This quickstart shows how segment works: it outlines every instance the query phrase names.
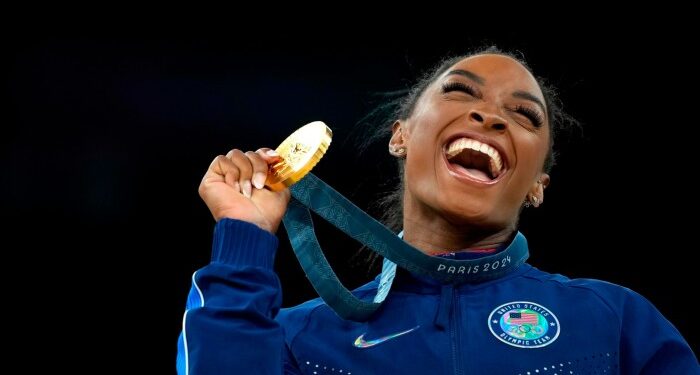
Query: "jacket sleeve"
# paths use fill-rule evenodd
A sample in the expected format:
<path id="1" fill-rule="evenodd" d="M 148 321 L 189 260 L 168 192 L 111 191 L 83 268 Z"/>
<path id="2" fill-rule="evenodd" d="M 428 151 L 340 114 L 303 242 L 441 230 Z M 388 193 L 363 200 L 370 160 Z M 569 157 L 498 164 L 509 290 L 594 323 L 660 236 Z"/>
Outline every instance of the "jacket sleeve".
<path id="1" fill-rule="evenodd" d="M 700 369 L 697 359 L 688 344 L 672 324 L 645 298 L 628 289 L 623 303 L 620 351 L 620 363 L 623 374 L 681 374 L 696 375 L 700 374 Z"/>
<path id="2" fill-rule="evenodd" d="M 182 324 L 182 331 L 178 343 L 177 368 L 178 374 L 283 374 L 299 373 L 285 343 L 283 329 L 274 319 L 281 306 L 281 289 L 278 277 L 273 271 L 274 257 L 278 242 L 275 236 L 250 223 L 231 219 L 223 219 L 216 224 L 214 237 L 211 263 L 193 274 L 192 283 Z"/>

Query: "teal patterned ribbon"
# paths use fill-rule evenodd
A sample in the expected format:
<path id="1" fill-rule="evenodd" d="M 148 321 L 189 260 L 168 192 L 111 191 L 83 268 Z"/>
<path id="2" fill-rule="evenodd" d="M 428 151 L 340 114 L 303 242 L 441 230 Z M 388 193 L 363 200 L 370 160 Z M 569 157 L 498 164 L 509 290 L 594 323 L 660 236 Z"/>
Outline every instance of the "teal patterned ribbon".
<path id="1" fill-rule="evenodd" d="M 291 242 L 292 247 L 306 275 L 321 298 L 343 319 L 355 321 L 367 321 L 382 303 L 364 301 L 357 298 L 340 282 L 324 256 L 314 232 L 310 209 L 348 235 L 390 261 L 414 274 L 430 278 L 445 283 L 480 282 L 498 278 L 523 264 L 529 256 L 525 237 L 519 232 L 508 247 L 499 253 L 472 260 L 454 260 L 430 256 L 409 245 L 383 225 L 367 214 L 313 174 L 309 174 L 290 188 L 292 197 L 283 221 Z"/>

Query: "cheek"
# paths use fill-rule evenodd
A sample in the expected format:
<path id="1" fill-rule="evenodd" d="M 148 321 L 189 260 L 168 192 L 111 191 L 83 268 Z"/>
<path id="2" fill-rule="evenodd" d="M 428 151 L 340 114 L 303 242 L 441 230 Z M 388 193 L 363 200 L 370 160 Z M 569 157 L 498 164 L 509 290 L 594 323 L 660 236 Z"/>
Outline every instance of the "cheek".
<path id="1" fill-rule="evenodd" d="M 550 149 L 549 140 L 548 138 L 544 139 L 541 139 L 534 148 L 533 152 L 534 158 L 538 172 L 541 172 Z"/>
<path id="2" fill-rule="evenodd" d="M 434 174 L 434 167 L 432 154 L 428 151 L 422 148 L 416 148 L 408 157 L 405 164 L 406 178 L 407 183 L 412 186 L 412 190 L 416 192 L 429 189 L 432 184 L 432 177 Z"/>
<path id="3" fill-rule="evenodd" d="M 422 200 L 430 200 L 430 198 L 438 188 L 439 181 L 436 178 L 436 171 L 438 159 L 435 158 L 440 155 L 436 153 L 436 147 L 426 143 L 420 144 L 413 144 L 411 149 L 408 154 L 405 165 L 405 175 L 407 187 L 410 191 Z"/>
<path id="4" fill-rule="evenodd" d="M 518 134 L 521 136 L 513 140 L 516 146 L 517 165 L 513 173 L 510 188 L 512 191 L 510 195 L 514 201 L 520 199 L 521 194 L 523 198 L 532 187 L 532 184 L 543 170 L 545 160 L 548 152 L 549 142 L 548 138 L 546 138 L 547 134 L 536 134 L 529 133 L 525 134 Z"/>
<path id="5" fill-rule="evenodd" d="M 536 169 L 535 173 L 541 172 L 545 160 L 549 151 L 549 134 L 548 129 L 542 129 L 541 133 L 537 134 L 527 133 L 520 136 L 516 143 L 518 146 L 518 155 L 519 163 L 529 166 L 527 169 Z"/>
<path id="6" fill-rule="evenodd" d="M 421 128 L 413 132 L 408 147 L 407 166 L 414 174 L 419 175 L 433 174 L 434 172 L 436 159 L 442 151 L 437 139 L 437 132 L 428 121 L 421 123 Z"/>
<path id="7" fill-rule="evenodd" d="M 547 149 L 544 148 L 544 145 L 536 145 L 528 149 L 528 156 L 525 161 L 529 168 L 527 169 L 532 169 L 534 173 L 538 173 L 542 171 L 542 170 L 547 153 Z"/>

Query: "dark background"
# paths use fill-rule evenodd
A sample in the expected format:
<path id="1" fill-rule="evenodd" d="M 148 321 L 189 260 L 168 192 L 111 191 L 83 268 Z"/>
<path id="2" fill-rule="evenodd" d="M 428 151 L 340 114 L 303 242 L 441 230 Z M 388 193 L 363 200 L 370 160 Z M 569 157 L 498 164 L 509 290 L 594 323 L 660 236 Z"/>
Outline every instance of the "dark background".
<path id="1" fill-rule="evenodd" d="M 296 128 L 313 120 L 324 120 L 334 131 L 333 145 L 314 173 L 377 217 L 369 206 L 394 171 L 383 142 L 358 155 L 356 140 L 368 132 L 354 125 L 378 104 L 376 93 L 406 88 L 419 73 L 443 57 L 494 43 L 505 49 L 522 51 L 534 71 L 558 85 L 567 111 L 584 123 L 584 131 L 557 140 L 561 154 L 542 208 L 524 214 L 522 228 L 531 245 L 531 263 L 544 270 L 573 277 L 599 278 L 630 287 L 650 299 L 696 349 L 699 338 L 690 304 L 697 294 L 695 247 L 686 237 L 694 235 L 686 212 L 694 205 L 690 186 L 692 145 L 684 145 L 693 109 L 677 101 L 686 79 L 676 59 L 652 51 L 644 36 L 567 36 L 565 44 L 517 32 L 427 40 L 360 36 L 331 42 L 288 36 L 262 42 L 242 42 L 243 37 L 88 38 L 35 37 L 10 41 L 5 80 L 9 94 L 4 113 L 0 154 L 3 243 L 10 310 L 17 320 L 37 312 L 41 318 L 20 325 L 19 348 L 55 354 L 64 350 L 99 369 L 148 364 L 163 373 L 174 369 L 176 342 L 191 274 L 208 262 L 214 221 L 196 193 L 199 182 L 212 159 L 234 147 L 246 150 L 275 146 Z M 368 281 L 364 266 L 350 266 L 359 246 L 320 221 L 316 229 L 332 264 L 350 288 Z M 284 290 L 285 307 L 314 297 L 281 229 L 277 268 Z M 64 347 L 66 335 L 78 343 Z"/>

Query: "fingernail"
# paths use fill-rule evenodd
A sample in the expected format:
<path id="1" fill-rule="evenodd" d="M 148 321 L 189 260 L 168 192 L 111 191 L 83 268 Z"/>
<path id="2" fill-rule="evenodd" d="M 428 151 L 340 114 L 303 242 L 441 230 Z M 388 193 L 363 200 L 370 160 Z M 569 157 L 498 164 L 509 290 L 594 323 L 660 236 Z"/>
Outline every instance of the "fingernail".
<path id="1" fill-rule="evenodd" d="M 268 156 L 279 156 L 279 154 L 274 150 L 270 150 L 266 151 L 266 153 Z"/>
<path id="2" fill-rule="evenodd" d="M 264 184 L 266 180 L 266 174 L 261 172 L 256 172 L 252 180 L 253 184 L 257 189 L 261 189 L 264 188 Z"/>
<path id="3" fill-rule="evenodd" d="M 243 195 L 248 198 L 250 198 L 252 194 L 252 189 L 251 182 L 248 180 L 246 180 L 242 182 L 243 190 Z"/>

